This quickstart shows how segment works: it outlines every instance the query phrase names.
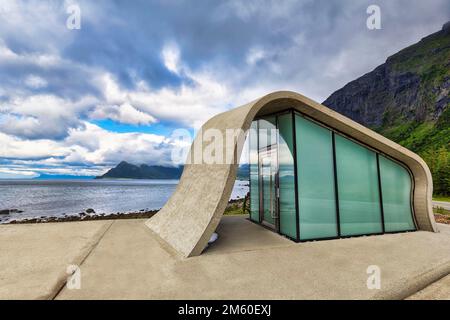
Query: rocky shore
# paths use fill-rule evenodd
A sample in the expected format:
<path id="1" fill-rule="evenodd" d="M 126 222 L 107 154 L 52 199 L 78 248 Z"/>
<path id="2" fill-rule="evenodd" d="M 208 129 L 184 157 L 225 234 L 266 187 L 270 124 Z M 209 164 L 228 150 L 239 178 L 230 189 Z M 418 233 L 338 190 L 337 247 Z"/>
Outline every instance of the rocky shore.
<path id="1" fill-rule="evenodd" d="M 106 220 L 115 219 L 129 219 L 150 218 L 159 211 L 157 210 L 142 210 L 137 212 L 120 212 L 108 214 L 102 213 L 98 214 L 94 212 L 90 213 L 84 212 L 77 215 L 65 215 L 58 217 L 47 217 L 45 216 L 33 218 L 26 218 L 18 220 L 11 220 L 3 224 L 15 224 L 38 223 L 65 222 L 78 221 Z"/>
<path id="2" fill-rule="evenodd" d="M 73 215 L 65 215 L 58 217 L 49 217 L 45 216 L 4 221 L 3 224 L 15 224 L 38 223 L 65 222 L 78 221 L 104 220 L 119 219 L 137 219 L 150 218 L 160 210 L 152 210 L 144 209 L 134 212 L 120 212 L 107 214 L 103 213 L 96 213 L 94 209 L 88 208 L 83 212 Z M 248 213 L 249 209 L 249 203 L 248 198 L 234 199 L 230 200 L 224 213 L 226 215 L 231 215 Z M 450 224 L 450 214 L 446 211 L 444 214 L 436 212 L 434 214 L 437 223 Z M 1 210 L 0 214 L 6 216 L 10 213 L 21 213 L 22 211 L 15 209 L 9 210 Z M 2 216 L 0 216 L 0 224 L 1 222 Z M 243 209 L 245 205 L 245 210 Z"/>
<path id="3" fill-rule="evenodd" d="M 65 215 L 57 217 L 53 216 L 48 217 L 44 216 L 31 218 L 15 219 L 3 222 L 3 224 L 16 224 L 39 223 L 65 222 L 80 221 L 105 220 L 118 219 L 137 219 L 150 218 L 160 210 L 152 210 L 144 209 L 134 212 L 120 212 L 107 214 L 105 213 L 96 213 L 94 209 L 89 208 L 82 212 L 72 215 Z M 224 214 L 242 214 L 243 212 L 244 199 L 237 199 L 235 200 L 230 200 Z M 4 210 L 4 215 L 8 215 L 10 213 L 19 213 L 22 211 L 15 209 Z"/>

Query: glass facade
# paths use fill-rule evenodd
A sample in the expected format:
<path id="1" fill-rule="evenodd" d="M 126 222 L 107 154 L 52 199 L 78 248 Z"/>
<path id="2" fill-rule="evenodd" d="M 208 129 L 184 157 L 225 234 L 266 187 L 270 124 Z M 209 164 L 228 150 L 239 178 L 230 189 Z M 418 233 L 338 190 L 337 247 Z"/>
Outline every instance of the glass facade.
<path id="1" fill-rule="evenodd" d="M 382 193 L 384 214 L 385 232 L 405 231 L 414 230 L 415 228 L 411 213 L 412 211 L 410 194 L 411 194 L 412 187 L 410 175 L 406 169 L 395 162 L 383 156 L 379 156 L 379 161 Z"/>
<path id="2" fill-rule="evenodd" d="M 275 116 L 270 116 L 259 120 L 258 127 L 259 125 L 259 171 L 261 179 L 260 183 L 261 193 L 263 196 L 260 202 L 262 212 L 261 221 L 272 226 L 276 226 L 277 199 L 276 194 L 276 176 L 278 168 L 277 167 L 277 141 L 276 118 Z"/>
<path id="3" fill-rule="evenodd" d="M 299 217 L 300 239 L 304 240 L 334 237 L 338 236 L 337 223 L 336 204 L 334 179 L 332 135 L 331 131 L 308 120 L 298 115 L 295 115 L 296 136 L 297 146 L 297 164 L 298 172 L 297 176 L 298 184 Z"/>
<path id="4" fill-rule="evenodd" d="M 294 146 L 292 113 L 278 116 L 279 138 L 279 205 L 280 227 L 280 233 L 281 233 L 295 239 L 297 238 L 296 203 L 295 173 L 294 158 Z"/>
<path id="5" fill-rule="evenodd" d="M 249 137 L 250 187 L 250 219 L 256 222 L 267 224 L 281 234 L 298 241 L 365 235 L 415 230 L 411 200 L 413 188 L 412 180 L 409 172 L 405 167 L 381 154 L 332 130 L 294 111 L 289 111 L 253 121 Z"/>
<path id="6" fill-rule="evenodd" d="M 337 174 L 339 207 L 341 235 L 345 236 L 352 235 L 370 234 L 382 232 L 382 221 L 378 181 L 376 153 L 350 140 L 339 135 L 335 135 L 336 168 Z"/>

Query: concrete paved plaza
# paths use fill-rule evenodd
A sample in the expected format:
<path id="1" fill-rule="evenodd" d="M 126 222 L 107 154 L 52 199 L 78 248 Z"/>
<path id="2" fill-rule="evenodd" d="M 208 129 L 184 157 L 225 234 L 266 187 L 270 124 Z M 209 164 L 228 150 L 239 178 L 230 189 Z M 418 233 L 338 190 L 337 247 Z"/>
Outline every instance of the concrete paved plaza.
<path id="1" fill-rule="evenodd" d="M 440 225 L 441 233 L 420 231 L 416 232 L 323 241 L 296 243 L 247 220 L 245 216 L 224 216 L 218 228 L 219 240 L 199 256 L 185 259 L 177 256 L 159 241 L 144 224 L 145 220 L 118 220 L 16 225 L 0 225 L 0 239 L 2 246 L 0 260 L 0 299 L 222 299 L 401 299 L 409 297 L 413 299 L 449 299 L 449 289 L 450 257 L 450 226 Z M 66 268 L 71 264 L 79 265 L 81 272 L 81 289 L 69 289 L 64 285 L 67 277 Z M 381 273 L 381 289 L 367 289 L 367 268 L 371 265 L 379 266 Z"/>

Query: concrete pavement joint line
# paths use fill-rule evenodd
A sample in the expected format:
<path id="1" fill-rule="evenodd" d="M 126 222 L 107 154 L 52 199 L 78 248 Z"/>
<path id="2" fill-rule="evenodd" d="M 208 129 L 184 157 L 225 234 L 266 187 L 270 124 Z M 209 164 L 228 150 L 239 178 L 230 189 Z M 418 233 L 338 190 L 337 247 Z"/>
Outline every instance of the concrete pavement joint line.
<path id="1" fill-rule="evenodd" d="M 110 223 L 105 229 L 103 232 L 93 244 L 84 257 L 83 256 L 79 257 L 81 259 L 74 259 L 77 260 L 81 260 L 76 264 L 81 268 L 82 265 L 95 249 L 106 234 L 117 220 L 114 220 L 110 222 Z M 60 285 L 57 284 L 56 292 L 50 298 L 50 300 L 55 300 L 56 298 L 61 292 L 64 288 L 67 282 L 67 274 L 68 273 L 64 272 L 65 276 L 64 279 Z"/>

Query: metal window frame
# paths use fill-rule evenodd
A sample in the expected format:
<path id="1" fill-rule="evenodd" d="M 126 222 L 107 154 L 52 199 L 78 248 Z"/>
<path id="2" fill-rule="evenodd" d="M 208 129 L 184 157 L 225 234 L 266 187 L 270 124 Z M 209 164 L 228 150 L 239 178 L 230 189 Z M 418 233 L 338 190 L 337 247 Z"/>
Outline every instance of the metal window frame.
<path id="1" fill-rule="evenodd" d="M 341 237 L 341 231 L 340 216 L 339 195 L 339 191 L 337 175 L 337 171 L 336 154 L 335 149 L 336 151 L 335 144 L 335 132 L 331 130 L 332 140 L 332 147 L 333 167 L 334 182 L 335 198 L 336 215 L 337 231 L 337 237 Z"/>
<path id="2" fill-rule="evenodd" d="M 377 157 L 382 156 L 391 161 L 392 161 L 397 164 L 404 168 L 408 173 L 410 177 L 411 184 L 410 193 L 410 206 L 412 213 L 412 221 L 415 229 L 411 229 L 402 231 L 384 231 L 385 234 L 394 234 L 404 232 L 411 232 L 416 231 L 418 230 L 418 226 L 416 218 L 415 210 L 414 205 L 414 200 L 413 198 L 415 190 L 415 181 L 412 173 L 410 169 L 405 165 L 401 162 L 396 160 L 389 156 L 382 153 L 379 153 Z M 381 170 L 379 168 L 380 180 L 381 196 L 382 196 L 381 174 Z M 383 220 L 384 218 L 384 211 L 383 213 Z M 383 227 L 385 228 L 385 224 Z"/>
<path id="3" fill-rule="evenodd" d="M 411 184 L 410 197 L 410 205 L 412 213 L 412 218 L 414 225 L 414 229 L 402 231 L 391 231 L 385 232 L 386 234 L 393 233 L 417 231 L 418 230 L 418 226 L 415 213 L 414 202 L 413 198 L 415 190 L 415 182 L 414 177 L 411 171 L 407 165 L 401 161 L 396 159 L 374 147 L 370 146 L 356 138 L 350 136 L 337 129 L 333 128 L 329 126 L 323 122 L 315 119 L 293 108 L 294 113 L 325 128 L 330 130 L 332 132 L 342 136 L 374 152 L 378 155 L 384 156 L 386 158 L 396 163 L 404 168 L 408 173 L 410 177 Z M 381 234 L 380 232 L 376 234 Z"/>
<path id="4" fill-rule="evenodd" d="M 251 185 L 252 187 L 251 178 L 251 165 L 250 161 L 251 145 L 249 142 L 249 192 L 250 200 L 249 204 L 250 208 L 249 216 L 249 220 L 256 223 L 261 223 L 260 218 L 260 197 L 258 197 L 258 221 L 252 219 L 252 211 L 251 190 Z M 259 168 L 259 121 L 256 121 L 256 150 L 257 156 L 258 184 L 258 193 L 260 192 L 259 179 L 260 175 Z M 249 134 L 249 139 L 251 139 L 251 131 Z"/>
<path id="5" fill-rule="evenodd" d="M 292 120 L 291 118 L 292 124 L 291 122 L 292 128 L 293 149 L 294 155 L 293 154 L 294 162 L 294 171 L 295 197 L 296 219 L 296 241 L 299 242 L 300 240 L 300 214 L 299 199 L 298 197 L 299 193 L 298 180 L 298 173 L 297 150 L 296 128 L 295 119 L 295 112 L 291 110 Z"/>
<path id="6" fill-rule="evenodd" d="M 262 223 L 263 206 L 261 206 L 262 196 L 263 191 L 261 187 L 262 178 L 259 170 L 258 173 L 259 201 L 260 219 L 259 224 L 264 227 L 270 230 L 275 231 L 279 234 L 293 241 L 298 242 L 300 241 L 299 232 L 299 218 L 298 195 L 297 166 L 295 128 L 294 114 L 293 109 L 288 109 L 283 111 L 267 114 L 260 117 L 256 117 L 253 121 L 257 121 L 258 135 L 257 133 L 258 141 L 258 170 L 260 159 L 259 160 L 260 151 L 267 148 L 259 148 L 259 120 L 266 120 L 267 117 L 275 117 L 275 126 L 277 130 L 277 146 L 276 144 L 277 152 L 277 164 L 276 181 L 277 195 L 276 199 L 277 203 L 277 217 L 275 227 L 275 229 L 267 225 Z M 292 138 L 293 144 L 294 179 L 295 189 L 295 200 L 296 230 L 296 238 L 281 232 L 281 218 L 280 209 L 279 186 L 280 188 L 279 179 L 279 171 L 280 167 L 279 162 L 280 150 L 279 137 L 280 139 L 279 130 L 279 117 L 285 115 L 291 115 Z M 251 219 L 250 220 L 255 223 L 257 222 Z"/>
<path id="7" fill-rule="evenodd" d="M 276 213 L 277 217 L 274 224 L 269 223 L 264 220 L 264 204 L 263 200 L 264 186 L 263 180 L 260 169 L 260 155 L 261 151 L 265 151 L 272 150 L 273 146 L 272 144 L 266 146 L 261 148 L 259 144 L 260 130 L 260 120 L 262 120 L 272 123 L 265 118 L 270 117 L 275 117 L 275 128 L 277 129 L 278 114 L 273 114 L 271 115 L 266 115 L 258 119 L 254 120 L 258 121 L 258 129 L 257 133 L 258 139 L 258 146 L 257 150 L 258 154 L 258 169 L 259 207 L 259 223 L 268 229 L 279 233 L 279 227 L 278 229 L 279 221 L 279 215 L 278 206 L 276 206 Z M 278 133 L 276 139 L 276 144 L 275 148 L 277 152 L 277 159 L 278 157 Z M 278 176 L 279 170 L 277 163 L 277 169 L 276 176 Z M 278 205 L 278 203 L 275 204 Z"/>
<path id="8" fill-rule="evenodd" d="M 381 176 L 379 159 L 379 155 L 380 154 L 376 153 L 376 162 L 377 172 L 378 190 L 379 194 L 380 210 L 381 215 L 382 231 L 383 235 L 385 232 L 385 224 L 384 209 L 383 200 L 382 189 Z"/>

